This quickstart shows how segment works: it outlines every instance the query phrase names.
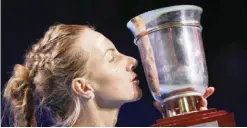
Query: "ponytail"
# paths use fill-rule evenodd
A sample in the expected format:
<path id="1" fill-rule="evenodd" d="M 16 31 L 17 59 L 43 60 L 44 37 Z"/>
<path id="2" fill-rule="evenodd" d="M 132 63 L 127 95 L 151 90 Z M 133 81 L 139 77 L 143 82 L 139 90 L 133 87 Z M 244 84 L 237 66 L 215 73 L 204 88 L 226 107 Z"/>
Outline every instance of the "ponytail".
<path id="1" fill-rule="evenodd" d="M 11 108 L 10 108 L 14 115 L 14 126 L 23 127 L 25 127 L 36 126 L 35 115 L 35 108 L 34 110 L 35 103 L 33 93 L 35 89 L 35 87 L 32 83 L 29 78 L 29 72 L 27 68 L 19 64 L 16 64 L 14 68 L 13 75 L 8 82 L 4 91 L 4 98 L 8 101 L 10 102 L 11 106 Z"/>

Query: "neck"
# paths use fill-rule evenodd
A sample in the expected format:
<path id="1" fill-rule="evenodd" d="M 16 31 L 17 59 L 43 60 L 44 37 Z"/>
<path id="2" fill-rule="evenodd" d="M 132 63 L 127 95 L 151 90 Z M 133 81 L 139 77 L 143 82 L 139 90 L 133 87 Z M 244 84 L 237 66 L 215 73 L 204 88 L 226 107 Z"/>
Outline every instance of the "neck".
<path id="1" fill-rule="evenodd" d="M 75 124 L 72 126 L 76 126 L 95 127 L 93 126 L 102 127 L 114 127 L 117 121 L 118 114 L 120 107 L 118 108 L 102 108 L 97 105 L 95 101 L 95 100 L 91 99 L 93 100 L 89 100 L 83 103 L 81 109 L 82 107 L 81 112 L 79 117 Z"/>

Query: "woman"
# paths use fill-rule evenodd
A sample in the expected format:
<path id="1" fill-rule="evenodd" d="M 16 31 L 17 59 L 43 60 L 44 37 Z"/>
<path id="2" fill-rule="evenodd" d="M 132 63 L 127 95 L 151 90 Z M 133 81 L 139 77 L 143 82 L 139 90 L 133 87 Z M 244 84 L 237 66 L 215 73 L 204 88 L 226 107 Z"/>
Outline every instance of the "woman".
<path id="1" fill-rule="evenodd" d="M 117 119 L 119 109 L 124 103 L 136 101 L 141 98 L 142 93 L 138 85 L 137 75 L 132 71 L 137 65 L 137 61 L 133 58 L 118 52 L 112 42 L 94 29 L 86 26 L 76 25 L 68 25 L 60 24 L 50 27 L 49 29 L 38 43 L 33 45 L 32 49 L 28 51 L 25 57 L 25 61 L 23 65 L 17 64 L 14 69 L 13 75 L 8 82 L 3 96 L 11 103 L 11 108 L 14 113 L 14 120 L 15 126 L 36 126 L 34 103 L 35 96 L 40 98 L 40 105 L 48 110 L 58 125 L 63 126 L 115 126 Z M 205 98 L 213 93 L 213 88 L 208 88 L 202 101 L 202 108 L 207 107 Z M 162 112 L 162 107 L 155 101 L 155 106 Z"/>

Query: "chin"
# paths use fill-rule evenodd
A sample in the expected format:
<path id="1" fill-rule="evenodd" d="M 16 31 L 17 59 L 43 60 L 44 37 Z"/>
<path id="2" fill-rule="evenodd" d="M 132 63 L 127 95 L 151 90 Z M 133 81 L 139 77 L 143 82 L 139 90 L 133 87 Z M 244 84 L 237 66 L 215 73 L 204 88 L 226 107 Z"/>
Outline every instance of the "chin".
<path id="1" fill-rule="evenodd" d="M 135 91 L 132 97 L 129 101 L 130 102 L 134 102 L 140 100 L 142 97 L 142 92 L 140 88 L 139 90 Z"/>

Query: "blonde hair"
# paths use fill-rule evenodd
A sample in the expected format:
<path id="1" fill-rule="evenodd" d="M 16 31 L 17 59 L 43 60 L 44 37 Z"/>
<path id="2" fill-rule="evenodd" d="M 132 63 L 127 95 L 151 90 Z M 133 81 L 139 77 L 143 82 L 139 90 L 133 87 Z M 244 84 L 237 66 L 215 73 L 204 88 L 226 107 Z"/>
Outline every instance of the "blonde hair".
<path id="1" fill-rule="evenodd" d="M 84 75 L 83 69 L 87 59 L 85 55 L 77 50 L 75 50 L 75 45 L 77 40 L 81 33 L 86 29 L 91 27 L 80 25 L 69 25 L 59 24 L 57 25 L 51 26 L 44 36 L 40 41 L 32 46 L 31 50 L 27 52 L 25 57 L 25 61 L 23 65 L 17 64 L 14 68 L 13 75 L 8 82 L 4 91 L 4 98 L 11 103 L 11 110 L 14 114 L 14 126 L 36 126 L 35 115 L 35 96 L 38 96 L 40 99 L 40 105 L 48 110 L 57 123 L 63 126 L 72 126 L 76 121 L 80 113 L 80 101 L 78 97 L 72 90 L 70 85 L 73 79 Z"/>

